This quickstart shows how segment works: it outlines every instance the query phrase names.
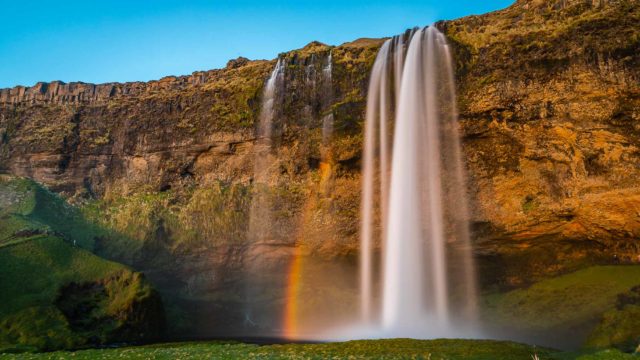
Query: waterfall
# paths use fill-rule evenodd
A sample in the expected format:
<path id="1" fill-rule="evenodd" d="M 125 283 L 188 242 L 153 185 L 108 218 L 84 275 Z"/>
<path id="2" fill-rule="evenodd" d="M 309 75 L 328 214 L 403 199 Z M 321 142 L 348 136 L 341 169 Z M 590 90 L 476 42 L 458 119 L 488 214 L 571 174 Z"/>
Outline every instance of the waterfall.
<path id="1" fill-rule="evenodd" d="M 252 184 L 252 200 L 249 218 L 248 238 L 249 246 L 245 256 L 245 299 L 244 320 L 243 327 L 248 328 L 254 328 L 259 325 L 258 315 L 256 310 L 259 296 L 263 293 L 261 287 L 260 276 L 264 275 L 266 265 L 264 261 L 254 249 L 274 240 L 272 234 L 272 203 L 270 193 L 270 182 L 273 176 L 273 170 L 275 159 L 272 150 L 274 119 L 277 113 L 278 105 L 282 100 L 284 83 L 284 73 L 287 61 L 279 58 L 264 87 L 258 125 L 256 129 L 256 139 L 254 145 L 254 166 Z"/>
<path id="2" fill-rule="evenodd" d="M 262 100 L 259 121 L 256 132 L 253 184 L 256 191 L 252 203 L 249 228 L 250 240 L 254 242 L 268 240 L 269 238 L 270 220 L 271 216 L 270 211 L 270 207 L 267 194 L 265 192 L 269 182 L 270 175 L 270 168 L 273 162 L 271 153 L 272 147 L 273 121 L 275 116 L 276 108 L 275 103 L 282 94 L 282 90 L 285 64 L 283 60 L 279 58 L 270 76 L 265 85 Z"/>
<path id="3" fill-rule="evenodd" d="M 322 136 L 323 144 L 327 145 L 329 142 L 333 132 L 334 115 L 330 108 L 330 106 L 333 100 L 332 71 L 332 50 L 327 57 L 327 61 L 322 71 L 323 81 L 323 98 L 324 100 L 322 105 L 328 113 L 323 116 L 322 123 Z"/>
<path id="4" fill-rule="evenodd" d="M 386 335 L 420 337 L 460 335 L 460 328 L 468 328 L 476 318 L 476 282 L 468 224 L 469 220 L 464 167 L 462 162 L 458 129 L 454 78 L 451 52 L 443 34 L 432 26 L 421 29 L 414 29 L 386 41 L 379 51 L 372 70 L 367 103 L 362 177 L 360 286 L 362 320 L 369 326 L 378 323 Z M 381 278 L 381 291 L 375 291 L 374 260 L 376 244 L 380 244 Z"/>

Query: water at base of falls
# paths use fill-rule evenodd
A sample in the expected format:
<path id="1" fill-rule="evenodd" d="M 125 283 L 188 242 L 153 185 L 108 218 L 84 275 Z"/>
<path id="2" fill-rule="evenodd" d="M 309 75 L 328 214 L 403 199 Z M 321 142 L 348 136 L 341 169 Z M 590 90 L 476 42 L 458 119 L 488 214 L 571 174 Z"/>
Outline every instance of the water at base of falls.
<path id="1" fill-rule="evenodd" d="M 422 29 L 415 29 L 386 41 L 380 50 L 373 67 L 368 95 L 363 164 L 363 192 L 361 210 L 361 263 L 360 267 L 361 305 L 361 323 L 333 332 L 337 339 L 397 337 L 427 338 L 442 337 L 478 337 L 476 326 L 476 282 L 469 231 L 464 169 L 462 165 L 451 54 L 444 35 L 432 26 Z M 377 261 L 381 263 L 381 279 L 374 279 L 374 265 Z M 380 219 L 377 225 L 373 219 Z"/>

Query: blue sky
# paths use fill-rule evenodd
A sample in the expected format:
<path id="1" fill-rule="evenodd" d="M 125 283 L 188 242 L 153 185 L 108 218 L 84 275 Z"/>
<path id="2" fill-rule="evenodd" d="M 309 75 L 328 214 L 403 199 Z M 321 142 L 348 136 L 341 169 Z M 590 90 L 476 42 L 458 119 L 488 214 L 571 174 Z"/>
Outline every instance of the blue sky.
<path id="1" fill-rule="evenodd" d="M 441 19 L 451 19 L 472 14 L 479 14 L 509 6 L 514 0 L 400 1 L 327 1 L 171 0 L 63 0 L 59 1 L 27 0 L 0 0 L 0 88 L 18 85 L 32 85 L 38 81 L 80 81 L 98 83 L 116 81 L 145 81 L 169 75 L 182 75 L 197 71 L 223 67 L 229 59 L 243 56 L 253 59 L 271 59 L 281 52 L 299 48 L 314 40 L 336 45 L 362 37 L 383 37 L 399 33 L 409 27 L 426 25 Z"/>

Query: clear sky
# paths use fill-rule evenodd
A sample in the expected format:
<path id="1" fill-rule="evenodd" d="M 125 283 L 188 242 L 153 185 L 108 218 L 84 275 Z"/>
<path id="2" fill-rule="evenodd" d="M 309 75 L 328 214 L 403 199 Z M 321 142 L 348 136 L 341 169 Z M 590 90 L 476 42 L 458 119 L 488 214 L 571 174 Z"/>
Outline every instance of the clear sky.
<path id="1" fill-rule="evenodd" d="M 479 14 L 509 6 L 514 0 L 423 0 L 397 1 L 361 0 L 341 1 L 203 0 L 0 0 L 0 88 L 18 85 L 32 85 L 39 81 L 80 81 L 98 83 L 157 79 L 169 75 L 184 75 L 196 71 L 223 67 L 229 59 L 243 56 L 253 59 L 272 59 L 282 52 L 302 47 L 314 39 L 334 46 L 362 37 L 383 37 L 397 34 L 410 27 L 427 25 L 439 19 L 451 19 L 472 14 Z"/>

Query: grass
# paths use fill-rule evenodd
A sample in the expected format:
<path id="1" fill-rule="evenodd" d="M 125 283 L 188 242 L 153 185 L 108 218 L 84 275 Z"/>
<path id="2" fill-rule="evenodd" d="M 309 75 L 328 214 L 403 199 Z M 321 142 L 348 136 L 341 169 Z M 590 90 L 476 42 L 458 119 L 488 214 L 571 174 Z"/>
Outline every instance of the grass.
<path id="1" fill-rule="evenodd" d="M 293 344 L 260 346 L 251 344 L 212 342 L 190 343 L 177 343 L 110 349 L 95 349 L 72 352 L 61 352 L 30 354 L 0 354 L 0 359 L 31 359 L 35 360 L 54 359 L 194 359 L 373 359 L 407 359 L 454 360 L 458 359 L 473 360 L 521 360 L 532 359 L 534 355 L 540 360 L 598 360 L 603 359 L 616 360 L 633 359 L 637 357 L 614 350 L 606 350 L 598 352 L 576 353 L 562 353 L 554 350 L 534 347 L 527 345 L 510 342 L 486 340 L 462 340 L 448 339 L 432 340 L 386 339 L 384 340 L 367 340 L 320 344 Z"/>
<path id="2" fill-rule="evenodd" d="M 169 190 L 161 192 L 147 191 L 126 196 L 113 196 L 109 198 L 91 201 L 83 207 L 82 211 L 85 216 L 106 231 L 101 247 L 101 255 L 129 264 L 135 264 L 135 260 L 144 250 L 144 245 L 162 240 L 164 249 L 171 251 L 178 251 L 183 248 L 193 248 L 208 247 L 226 244 L 243 244 L 247 239 L 252 200 L 255 196 L 262 195 L 268 199 L 274 216 L 274 228 L 278 228 L 277 222 L 285 222 L 295 218 L 304 200 L 303 185 L 294 181 L 288 184 L 263 187 L 239 184 L 228 184 L 217 181 L 206 186 L 179 191 Z"/>
<path id="3" fill-rule="evenodd" d="M 109 338 L 123 326 L 134 303 L 140 303 L 152 296 L 153 291 L 140 275 L 131 271 L 122 265 L 105 260 L 81 248 L 71 245 L 62 239 L 50 236 L 38 236 L 18 244 L 0 248 L 0 262 L 2 269 L 0 276 L 0 348 L 14 348 L 18 345 L 44 350 L 84 346 L 90 338 L 100 343 L 109 342 Z M 102 290 L 87 294 L 82 293 L 65 298 L 65 302 L 71 301 L 91 309 L 82 312 L 85 324 L 76 329 L 64 313 L 64 303 L 60 303 L 64 287 L 70 284 L 97 284 Z"/>
<path id="4" fill-rule="evenodd" d="M 125 269 L 122 265 L 104 260 L 83 249 L 73 246 L 58 238 L 50 236 L 39 236 L 14 246 L 8 246 L 0 249 L 0 262 L 3 270 L 0 274 L 0 315 L 10 314 L 28 305 L 35 306 L 51 304 L 55 298 L 59 287 L 63 284 L 74 281 L 79 282 L 93 281 L 113 275 Z"/>
<path id="5" fill-rule="evenodd" d="M 620 310 L 612 310 L 604 314 L 603 319 L 591 335 L 587 342 L 587 346 L 592 347 L 606 347 L 615 346 L 629 351 L 638 348 L 640 343 L 640 306 L 636 305 L 628 305 Z"/>

